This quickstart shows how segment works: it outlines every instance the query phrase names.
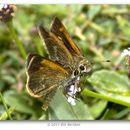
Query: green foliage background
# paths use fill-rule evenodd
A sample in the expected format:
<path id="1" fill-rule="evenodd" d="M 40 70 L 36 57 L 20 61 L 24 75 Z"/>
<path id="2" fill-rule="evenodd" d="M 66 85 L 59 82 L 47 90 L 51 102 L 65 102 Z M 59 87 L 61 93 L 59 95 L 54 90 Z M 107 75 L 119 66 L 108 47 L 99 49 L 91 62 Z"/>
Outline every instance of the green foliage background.
<path id="1" fill-rule="evenodd" d="M 5 120 L 10 119 L 9 114 L 13 120 L 113 120 L 111 119 L 120 120 L 130 120 L 130 80 L 127 74 L 127 68 L 125 65 L 125 61 L 121 61 L 120 55 L 123 49 L 129 47 L 130 41 L 130 5 L 18 5 L 17 10 L 13 19 L 13 24 L 19 38 L 22 42 L 25 49 L 27 53 L 37 53 L 43 56 L 47 55 L 41 39 L 40 38 L 37 32 L 37 26 L 42 23 L 44 27 L 49 28 L 52 21 L 55 16 L 59 17 L 66 27 L 72 38 L 82 51 L 87 58 L 93 63 L 93 73 L 89 76 L 82 79 L 81 85 L 84 89 L 80 96 L 79 100 L 76 106 L 71 106 L 67 102 L 67 100 L 63 94 L 58 90 L 57 93 L 50 105 L 50 106 L 47 112 L 45 112 L 41 109 L 42 103 L 40 100 L 34 98 L 29 96 L 26 91 L 25 86 L 26 82 L 25 61 L 22 57 L 13 37 L 5 23 L 0 22 L 0 89 L 1 93 L 0 106 L 0 119 Z M 108 59 L 112 61 L 109 63 L 101 62 Z"/>

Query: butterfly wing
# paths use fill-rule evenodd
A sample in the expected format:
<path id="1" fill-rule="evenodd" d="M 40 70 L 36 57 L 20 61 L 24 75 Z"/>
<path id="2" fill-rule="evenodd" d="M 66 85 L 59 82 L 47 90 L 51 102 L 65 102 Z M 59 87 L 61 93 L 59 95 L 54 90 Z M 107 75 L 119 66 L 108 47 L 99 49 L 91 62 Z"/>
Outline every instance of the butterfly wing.
<path id="1" fill-rule="evenodd" d="M 63 41 L 61 39 L 51 32 L 48 32 L 43 26 L 39 26 L 39 31 L 40 35 L 45 42 L 46 47 L 49 54 L 51 60 L 55 61 L 61 65 L 65 68 L 68 68 L 69 65 L 72 64 L 73 58 L 71 54 L 68 49 L 67 49 L 63 43 Z"/>
<path id="2" fill-rule="evenodd" d="M 62 81 L 67 78 L 68 74 L 68 72 L 59 65 L 54 62 L 53 62 L 38 55 L 34 54 L 30 54 L 27 59 L 27 82 L 26 87 L 29 94 L 34 97 L 43 98 L 44 100 L 43 108 L 46 110 L 50 101 L 54 95 L 57 89 L 57 88 Z"/>
<path id="3" fill-rule="evenodd" d="M 72 39 L 71 38 L 69 34 L 64 26 L 60 20 L 56 17 L 55 18 L 53 24 L 52 22 L 51 32 L 55 34 L 56 36 L 61 38 L 64 45 L 69 51 L 70 52 L 72 56 L 76 56 L 80 57 L 81 56 L 82 58 L 82 54 L 80 50 L 76 45 Z"/>

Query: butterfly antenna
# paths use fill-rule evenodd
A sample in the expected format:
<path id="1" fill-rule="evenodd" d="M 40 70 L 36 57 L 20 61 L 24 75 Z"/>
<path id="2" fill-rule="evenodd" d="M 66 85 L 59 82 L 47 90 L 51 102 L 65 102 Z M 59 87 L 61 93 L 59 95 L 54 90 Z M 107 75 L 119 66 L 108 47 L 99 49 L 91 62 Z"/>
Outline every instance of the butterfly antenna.
<path id="1" fill-rule="evenodd" d="M 99 62 L 107 62 L 108 63 L 112 61 L 109 60 L 104 60 Z M 95 64 L 95 62 L 91 62 L 91 64 Z"/>

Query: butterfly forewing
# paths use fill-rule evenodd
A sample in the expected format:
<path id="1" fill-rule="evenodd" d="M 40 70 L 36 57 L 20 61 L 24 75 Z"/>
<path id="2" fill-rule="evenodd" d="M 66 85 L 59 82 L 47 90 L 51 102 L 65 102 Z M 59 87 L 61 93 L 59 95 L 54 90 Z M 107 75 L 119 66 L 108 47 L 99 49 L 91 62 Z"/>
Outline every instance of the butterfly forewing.
<path id="1" fill-rule="evenodd" d="M 81 56 L 82 55 L 80 50 L 76 45 L 69 35 L 69 34 L 64 26 L 61 22 L 56 16 L 53 23 L 52 22 L 51 32 L 53 33 L 63 41 L 63 43 L 69 51 L 71 54 L 71 55 L 76 56 L 76 55 Z"/>
<path id="2" fill-rule="evenodd" d="M 39 27 L 39 32 L 41 36 L 45 42 L 46 47 L 49 54 L 50 59 L 54 61 L 55 61 L 61 65 L 65 68 L 67 68 L 71 63 L 72 65 L 73 58 L 71 54 L 68 49 L 64 46 L 63 41 L 60 41 L 55 34 L 52 33 L 45 30 L 44 27 L 40 26 Z"/>
<path id="3" fill-rule="evenodd" d="M 54 95 L 56 91 L 58 86 L 59 86 L 62 81 L 68 77 L 68 72 L 60 66 L 54 62 L 44 58 L 40 56 L 35 54 L 32 54 L 28 56 L 27 61 L 27 74 L 28 78 L 26 88 L 27 86 L 27 92 L 28 90 L 29 94 L 35 97 L 42 97 L 44 100 L 44 105 L 45 107 L 48 106 L 49 101 L 51 100 Z"/>

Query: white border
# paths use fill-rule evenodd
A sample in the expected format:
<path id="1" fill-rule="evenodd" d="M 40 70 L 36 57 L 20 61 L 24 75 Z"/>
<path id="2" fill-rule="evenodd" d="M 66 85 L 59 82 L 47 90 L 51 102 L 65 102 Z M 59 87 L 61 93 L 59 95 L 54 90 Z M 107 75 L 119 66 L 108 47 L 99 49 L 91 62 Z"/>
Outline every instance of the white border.
<path id="1" fill-rule="evenodd" d="M 1 121 L 0 124 L 0 129 L 3 130 L 8 130 L 12 129 L 13 130 L 17 130 L 19 129 L 24 130 L 22 129 L 28 130 L 28 128 L 32 130 L 55 130 L 53 129 L 62 130 L 66 130 L 67 127 L 67 130 L 80 130 L 78 129 L 87 130 L 102 130 L 101 128 L 103 128 L 103 130 L 118 130 L 121 129 L 130 130 L 130 122 L 128 121 L 107 121 L 109 122 L 103 121 L 89 121 L 79 122 L 80 126 L 60 126 L 62 125 L 56 126 L 48 126 L 49 122 L 45 121 L 35 121 L 37 122 L 31 121 L 11 121 Z M 130 4 L 130 1 L 126 0 L 31 0 L 0 0 L 0 3 L 5 4 Z M 60 121 L 60 125 L 62 122 L 63 121 Z M 51 122 L 54 123 L 54 121 Z M 68 122 L 70 122 L 69 120 Z"/>
<path id="2" fill-rule="evenodd" d="M 0 3 L 5 4 L 10 4 L 8 3 L 13 4 L 130 4 L 130 0 L 0 0 Z"/>
<path id="3" fill-rule="evenodd" d="M 62 130 L 60 129 L 65 130 L 80 130 L 78 129 L 83 130 L 120 130 L 124 129 L 126 130 L 130 130 L 130 122 L 128 121 L 125 122 L 121 121 L 99 121 L 101 122 L 97 121 L 88 121 L 84 122 L 86 121 L 79 122 L 80 124 L 80 126 L 60 126 L 62 125 L 56 126 L 49 126 L 50 122 L 44 121 L 38 121 L 40 122 L 36 121 L 19 121 L 15 122 L 11 121 L 10 122 L 6 121 L 7 122 L 0 122 L 0 126 L 1 130 L 24 130 L 22 129 L 26 130 L 30 129 L 31 130 Z M 58 123 L 62 124 L 63 123 L 67 123 L 65 124 L 69 123 L 73 124 L 74 123 L 78 123 L 77 121 L 75 122 L 69 121 L 65 121 L 61 123 L 61 122 L 52 121 L 51 123 L 54 124 L 58 124 Z M 104 129 L 101 129 L 102 128 Z"/>

